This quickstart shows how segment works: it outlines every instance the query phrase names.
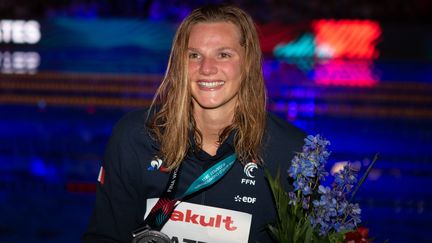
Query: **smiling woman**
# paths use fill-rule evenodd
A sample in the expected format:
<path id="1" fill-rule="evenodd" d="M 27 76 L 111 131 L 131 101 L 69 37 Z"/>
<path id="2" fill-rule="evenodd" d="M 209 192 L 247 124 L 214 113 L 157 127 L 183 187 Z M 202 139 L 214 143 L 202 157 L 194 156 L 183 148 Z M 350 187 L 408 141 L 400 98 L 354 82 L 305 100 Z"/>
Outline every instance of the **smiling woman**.
<path id="1" fill-rule="evenodd" d="M 254 159 L 257 163 L 261 162 L 260 152 L 263 138 L 266 115 L 266 95 L 262 70 L 262 54 L 257 33 L 254 22 L 248 14 L 239 8 L 231 6 L 213 6 L 196 9 L 180 25 L 175 36 L 166 75 L 155 96 L 154 103 L 158 102 L 162 105 L 150 123 L 152 133 L 160 141 L 161 153 L 165 157 L 169 167 L 175 167 L 179 165 L 188 151 L 190 135 L 194 134 L 194 142 L 202 150 L 213 156 L 220 144 L 235 130 L 236 134 L 235 144 L 237 157 L 242 161 Z M 203 101 L 202 97 L 210 97 L 217 105 L 213 104 L 206 108 L 215 108 L 228 102 L 233 105 L 224 106 L 225 110 L 217 109 L 206 109 L 205 113 L 201 111 L 206 107 L 205 103 L 200 104 L 197 100 Z M 177 136 L 168 138 L 163 134 L 176 134 Z M 237 78 L 239 87 L 237 92 L 235 84 Z M 215 88 L 212 92 L 207 89 L 213 85 Z M 223 83 L 219 90 L 215 86 Z"/>
<path id="2" fill-rule="evenodd" d="M 194 10 L 180 25 L 175 35 L 166 74 L 155 96 L 152 108 L 130 113 L 117 124 L 107 148 L 103 165 L 104 181 L 97 186 L 96 206 L 84 242 L 110 241 L 121 242 L 190 242 L 271 242 L 271 236 L 263 228 L 276 219 L 276 212 L 271 193 L 264 171 L 269 171 L 274 175 L 278 169 L 287 170 L 295 151 L 300 151 L 303 143 L 304 132 L 266 112 L 266 98 L 258 36 L 252 18 L 241 9 L 231 6 L 209 6 Z"/>
<path id="3" fill-rule="evenodd" d="M 238 28 L 233 24 L 229 22 L 216 22 L 214 23 L 199 23 L 192 27 L 191 33 L 189 39 L 189 52 L 188 75 L 191 89 L 193 108 L 193 113 L 197 126 L 201 133 L 206 132 L 203 137 L 202 145 L 202 149 L 211 155 L 215 155 L 218 145 L 220 130 L 232 123 L 238 99 L 238 94 L 241 84 L 244 53 L 244 48 L 240 44 L 241 37 Z"/>

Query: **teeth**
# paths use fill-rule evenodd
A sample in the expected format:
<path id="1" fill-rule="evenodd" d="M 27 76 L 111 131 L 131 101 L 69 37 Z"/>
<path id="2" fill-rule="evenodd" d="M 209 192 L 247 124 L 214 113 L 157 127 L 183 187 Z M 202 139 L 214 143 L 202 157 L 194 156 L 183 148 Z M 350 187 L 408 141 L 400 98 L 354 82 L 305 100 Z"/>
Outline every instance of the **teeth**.
<path id="1" fill-rule="evenodd" d="M 220 82 L 198 82 L 199 87 L 200 86 L 203 86 L 208 88 L 212 88 L 223 85 L 225 83 L 222 81 L 218 81 Z"/>

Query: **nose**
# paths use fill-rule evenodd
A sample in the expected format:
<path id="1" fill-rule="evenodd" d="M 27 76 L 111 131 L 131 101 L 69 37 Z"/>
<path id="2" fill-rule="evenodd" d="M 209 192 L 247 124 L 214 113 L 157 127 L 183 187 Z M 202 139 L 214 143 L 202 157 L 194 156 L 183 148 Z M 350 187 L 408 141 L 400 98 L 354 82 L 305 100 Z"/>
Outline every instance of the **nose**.
<path id="1" fill-rule="evenodd" d="M 206 58 L 203 58 L 200 64 L 200 73 L 204 75 L 209 75 L 216 74 L 217 72 L 217 67 L 216 60 L 212 59 L 214 58 L 204 57 Z"/>

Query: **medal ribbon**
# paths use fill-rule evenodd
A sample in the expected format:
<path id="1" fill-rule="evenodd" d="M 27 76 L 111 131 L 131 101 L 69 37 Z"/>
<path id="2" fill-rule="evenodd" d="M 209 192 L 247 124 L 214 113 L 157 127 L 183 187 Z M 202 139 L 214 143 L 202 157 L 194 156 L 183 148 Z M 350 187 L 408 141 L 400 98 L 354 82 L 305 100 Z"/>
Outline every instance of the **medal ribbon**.
<path id="1" fill-rule="evenodd" d="M 149 214 L 146 218 L 143 223 L 144 227 L 149 227 L 154 230 L 160 230 L 171 215 L 177 203 L 187 196 L 192 194 L 213 184 L 223 177 L 232 166 L 236 159 L 236 154 L 231 154 L 231 155 L 220 161 L 205 171 L 200 177 L 196 179 L 180 197 L 174 199 L 175 191 L 177 186 L 179 170 L 179 165 L 175 170 L 171 172 L 169 180 L 166 188 L 164 193 L 151 210 Z"/>

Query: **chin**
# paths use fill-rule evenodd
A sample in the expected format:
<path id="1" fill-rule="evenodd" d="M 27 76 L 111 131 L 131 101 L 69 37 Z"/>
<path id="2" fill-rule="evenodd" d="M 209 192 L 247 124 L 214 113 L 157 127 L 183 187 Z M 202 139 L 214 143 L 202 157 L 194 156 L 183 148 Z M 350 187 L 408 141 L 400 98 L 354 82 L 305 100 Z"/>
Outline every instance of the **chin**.
<path id="1" fill-rule="evenodd" d="M 218 104 L 199 103 L 196 104 L 196 105 L 203 109 L 209 109 L 207 110 L 216 109 L 222 106 Z"/>

